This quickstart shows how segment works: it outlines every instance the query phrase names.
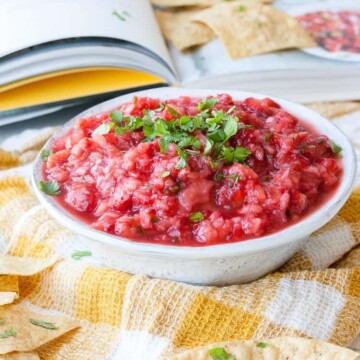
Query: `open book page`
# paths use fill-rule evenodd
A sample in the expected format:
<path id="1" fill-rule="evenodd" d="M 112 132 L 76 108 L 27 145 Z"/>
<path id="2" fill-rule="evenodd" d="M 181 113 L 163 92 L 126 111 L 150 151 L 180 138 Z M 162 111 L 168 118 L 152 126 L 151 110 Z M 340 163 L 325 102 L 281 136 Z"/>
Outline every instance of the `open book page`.
<path id="1" fill-rule="evenodd" d="M 246 57 L 235 60 L 229 58 L 221 42 L 217 38 L 209 43 L 194 50 L 186 52 L 181 52 L 170 45 L 170 51 L 177 71 L 183 85 L 200 84 L 202 85 L 211 83 L 211 79 L 222 76 L 230 78 L 232 74 L 243 74 L 249 78 L 251 73 L 268 72 L 274 72 L 281 73 L 281 71 L 302 70 L 306 71 L 310 70 L 317 74 L 321 73 L 330 74 L 333 69 L 339 70 L 339 73 L 353 69 L 360 72 L 360 62 L 338 61 L 321 57 L 299 50 L 280 51 L 258 55 Z M 351 8 L 357 7 L 360 12 L 360 3 L 356 6 L 355 0 L 276 0 L 273 5 L 278 8 L 294 16 L 322 9 L 331 9 L 340 6 Z"/>
<path id="2" fill-rule="evenodd" d="M 148 0 L 103 0 L 99 1 L 87 0 L 13 0 L 0 2 L 0 57 L 2 57 L 33 46 L 63 39 L 69 39 L 87 37 L 106 38 L 129 41 L 144 47 L 156 54 L 172 69 L 172 64 L 169 54 L 156 22 L 153 12 Z"/>

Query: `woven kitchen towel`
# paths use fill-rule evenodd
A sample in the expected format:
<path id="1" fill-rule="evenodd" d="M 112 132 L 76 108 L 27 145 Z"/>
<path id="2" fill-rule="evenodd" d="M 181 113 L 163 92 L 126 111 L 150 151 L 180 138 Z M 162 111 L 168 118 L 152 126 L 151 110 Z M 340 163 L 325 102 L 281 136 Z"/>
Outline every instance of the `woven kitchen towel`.
<path id="1" fill-rule="evenodd" d="M 265 338 L 288 335 L 295 336 L 313 337 L 346 346 L 350 344 L 360 331 L 360 232 L 360 188 L 356 189 L 347 203 L 336 218 L 310 238 L 299 252 L 279 271 L 250 284 L 225 287 L 199 287 L 163 280 L 151 279 L 141 275 L 133 276 L 102 267 L 95 255 L 77 262 L 69 255 L 75 250 L 83 250 L 81 239 L 59 225 L 38 203 L 28 184 L 28 166 L 18 167 L 31 159 L 52 130 L 47 129 L 42 132 L 28 135 L 24 144 L 17 139 L 15 148 L 11 138 L 3 146 L 12 152 L 0 151 L 0 168 L 5 169 L 0 172 L 0 229 L 2 248 L 9 254 L 25 257 L 47 258 L 53 254 L 59 254 L 64 259 L 51 268 L 37 275 L 19 278 L 20 302 L 36 311 L 64 314 L 81 322 L 81 328 L 40 348 L 39 352 L 42 359 L 110 359 L 139 360 L 166 359 L 172 354 L 201 345 L 226 340 L 246 338 Z M 360 114 L 357 123 L 352 119 L 337 122 L 356 141 L 360 140 Z"/>

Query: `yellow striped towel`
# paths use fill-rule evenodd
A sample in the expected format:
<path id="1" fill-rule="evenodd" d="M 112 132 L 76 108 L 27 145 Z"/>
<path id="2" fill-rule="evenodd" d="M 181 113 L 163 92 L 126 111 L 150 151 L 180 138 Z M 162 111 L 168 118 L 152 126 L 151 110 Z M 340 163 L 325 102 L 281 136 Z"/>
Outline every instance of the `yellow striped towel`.
<path id="1" fill-rule="evenodd" d="M 54 254 L 59 255 L 64 259 L 51 268 L 37 275 L 19 278 L 19 302 L 39 312 L 60 313 L 80 321 L 81 328 L 43 346 L 38 350 L 42 359 L 113 359 L 136 360 L 167 359 L 171 355 L 197 346 L 226 340 L 294 336 L 313 337 L 346 346 L 352 342 L 360 331 L 360 228 L 360 188 L 356 189 L 345 206 L 334 220 L 312 236 L 304 245 L 301 251 L 280 270 L 250 284 L 224 287 L 199 287 L 163 280 L 151 279 L 141 275 L 130 275 L 102 267 L 101 262 L 95 255 L 77 262 L 69 255 L 80 246 L 81 239 L 62 227 L 40 206 L 28 184 L 27 175 L 28 167 L 13 167 L 31 160 L 51 130 L 47 129 L 11 152 L 0 151 L 0 168 L 4 169 L 0 173 L 0 248 L 10 254 L 23 257 L 46 258 Z M 337 123 L 355 140 L 359 142 L 360 115 L 358 121 L 345 117 Z M 0 292 L 6 288 L 6 277 L 0 283 Z M 4 143 L 5 147 L 14 142 L 10 140 Z"/>

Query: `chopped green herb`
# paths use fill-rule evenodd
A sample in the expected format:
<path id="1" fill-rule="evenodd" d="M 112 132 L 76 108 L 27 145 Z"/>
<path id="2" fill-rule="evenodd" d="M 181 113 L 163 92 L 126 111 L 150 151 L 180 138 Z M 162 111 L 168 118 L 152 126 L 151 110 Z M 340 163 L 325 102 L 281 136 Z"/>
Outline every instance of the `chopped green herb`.
<path id="1" fill-rule="evenodd" d="M 222 172 L 217 172 L 215 175 L 214 179 L 219 182 L 223 180 L 224 178 L 224 173 Z"/>
<path id="2" fill-rule="evenodd" d="M 267 143 L 271 138 L 273 135 L 273 133 L 271 132 L 267 134 L 264 138 L 264 139 Z"/>
<path id="3" fill-rule="evenodd" d="M 92 252 L 90 251 L 76 251 L 72 253 L 71 257 L 75 260 L 79 260 L 83 257 L 91 256 L 92 254 Z"/>
<path id="4" fill-rule="evenodd" d="M 109 114 L 110 119 L 115 123 L 118 125 L 121 125 L 123 120 L 123 111 L 121 110 L 119 111 L 115 111 Z"/>
<path id="5" fill-rule="evenodd" d="M 53 153 L 51 149 L 43 149 L 40 154 L 40 156 L 42 160 L 42 161 L 46 162 L 47 161 L 49 156 Z"/>
<path id="6" fill-rule="evenodd" d="M 164 178 L 169 176 L 170 175 L 170 171 L 165 171 L 161 174 L 161 178 Z"/>
<path id="7" fill-rule="evenodd" d="M 52 330 L 57 330 L 60 328 L 55 325 L 55 324 L 48 322 L 32 319 L 30 319 L 31 324 L 47 329 Z"/>
<path id="8" fill-rule="evenodd" d="M 213 360 L 235 360 L 235 358 L 228 353 L 227 352 L 224 348 L 213 348 L 208 351 L 209 354 Z"/>
<path id="9" fill-rule="evenodd" d="M 185 167 L 186 167 L 187 163 L 185 159 L 184 158 L 180 158 L 180 159 L 176 165 L 175 166 L 176 169 L 179 170 Z"/>
<path id="10" fill-rule="evenodd" d="M 8 327 L 10 328 L 5 329 L 4 333 L 0 334 L 0 339 L 4 339 L 10 337 L 14 337 L 18 334 L 17 333 L 12 327 Z"/>
<path id="11" fill-rule="evenodd" d="M 180 158 L 179 162 L 175 165 L 175 167 L 178 171 L 179 170 L 187 165 L 187 161 L 188 155 L 184 152 L 178 147 L 176 149 Z"/>
<path id="12" fill-rule="evenodd" d="M 194 212 L 196 213 L 192 213 L 189 217 L 192 222 L 199 222 L 203 220 L 204 220 L 204 215 L 200 212 Z"/>
<path id="13" fill-rule="evenodd" d="M 159 107 L 154 110 L 155 112 L 159 112 L 163 111 L 165 107 L 163 103 L 160 103 Z"/>
<path id="14" fill-rule="evenodd" d="M 108 123 L 101 124 L 92 134 L 107 133 L 114 127 L 115 135 L 120 135 L 127 131 L 131 131 L 142 130 L 145 137 L 143 142 L 147 142 L 152 141 L 158 138 L 160 152 L 167 153 L 170 144 L 175 144 L 180 158 L 175 168 L 179 170 L 187 166 L 187 162 L 189 155 L 193 156 L 210 155 L 209 161 L 212 167 L 216 167 L 220 161 L 225 161 L 227 165 L 236 162 L 243 162 L 252 152 L 242 147 L 232 148 L 227 142 L 236 134 L 239 129 L 248 128 L 252 126 L 240 123 L 238 118 L 229 115 L 235 108 L 233 105 L 226 113 L 221 110 L 216 110 L 211 108 L 218 102 L 217 98 L 206 98 L 198 104 L 199 113 L 193 116 L 179 115 L 177 111 L 169 105 L 160 105 L 159 110 L 166 108 L 174 118 L 170 120 L 165 120 L 156 116 L 156 110 L 143 110 L 143 117 L 137 116 L 123 116 L 122 111 L 116 111 L 108 114 L 112 121 Z M 205 136 L 205 147 L 195 131 L 200 132 Z M 200 149 L 204 149 L 201 154 Z M 135 103 L 138 100 L 134 98 Z"/>
<path id="15" fill-rule="evenodd" d="M 116 16 L 119 20 L 124 21 L 126 21 L 127 20 L 125 16 L 119 14 L 118 11 L 114 10 L 112 13 L 112 15 Z"/>
<path id="16" fill-rule="evenodd" d="M 244 162 L 251 153 L 251 151 L 243 147 L 235 147 L 237 148 L 229 147 L 223 147 L 222 152 L 222 156 L 223 160 L 227 163 L 232 163 L 237 162 L 239 163 Z"/>
<path id="17" fill-rule="evenodd" d="M 329 142 L 332 152 L 336 154 L 340 153 L 342 150 L 342 148 L 336 144 L 336 143 L 331 140 Z"/>
<path id="18" fill-rule="evenodd" d="M 226 140 L 226 135 L 223 129 L 219 129 L 214 131 L 212 133 L 208 134 L 207 138 L 215 142 L 222 142 Z"/>
<path id="19" fill-rule="evenodd" d="M 245 12 L 247 9 L 248 8 L 244 5 L 239 5 L 238 10 L 241 12 Z"/>
<path id="20" fill-rule="evenodd" d="M 5 319 L 4 318 L 0 318 L 0 325 L 3 325 L 5 323 Z"/>
<path id="21" fill-rule="evenodd" d="M 242 124 L 244 123 L 239 123 L 238 126 L 238 130 L 245 129 L 252 129 L 252 125 Z"/>
<path id="22" fill-rule="evenodd" d="M 228 176 L 230 177 L 230 178 L 234 180 L 235 181 L 231 184 L 234 185 L 239 181 L 240 177 L 238 174 L 232 174 Z"/>
<path id="23" fill-rule="evenodd" d="M 204 153 L 205 155 L 209 154 L 212 148 L 213 144 L 211 140 L 207 138 L 206 139 L 206 144 L 204 149 Z"/>
<path id="24" fill-rule="evenodd" d="M 179 115 L 177 111 L 169 105 L 166 105 L 166 107 L 170 113 L 173 117 L 177 117 Z"/>
<path id="25" fill-rule="evenodd" d="M 217 98 L 206 98 L 198 104 L 198 108 L 200 111 L 208 109 L 210 109 L 218 102 Z"/>
<path id="26" fill-rule="evenodd" d="M 233 112 L 236 108 L 236 106 L 233 106 L 228 109 L 230 110 L 227 110 L 226 114 L 228 115 Z"/>
<path id="27" fill-rule="evenodd" d="M 166 140 L 162 138 L 162 139 L 159 140 L 159 145 L 161 154 L 162 153 L 166 153 L 166 152 L 168 149 L 169 144 L 170 143 L 166 142 Z"/>
<path id="28" fill-rule="evenodd" d="M 151 217 L 151 222 L 153 223 L 157 223 L 159 221 L 158 217 L 154 216 Z"/>
<path id="29" fill-rule="evenodd" d="M 268 343 L 264 342 L 260 342 L 255 345 L 259 348 L 266 348 L 270 345 Z"/>
<path id="30" fill-rule="evenodd" d="M 233 117 L 229 117 L 224 127 L 224 132 L 226 136 L 225 141 L 227 141 L 231 137 L 237 133 L 238 129 L 238 120 Z"/>
<path id="31" fill-rule="evenodd" d="M 46 182 L 40 181 L 39 186 L 39 190 L 40 190 L 46 194 L 49 195 L 53 196 L 60 195 L 61 193 L 60 187 L 57 181 L 54 180 Z"/>
<path id="32" fill-rule="evenodd" d="M 108 123 L 103 123 L 99 126 L 93 131 L 91 136 L 93 137 L 97 135 L 101 135 L 108 134 L 113 127 L 114 125 L 114 123 L 112 122 Z"/>

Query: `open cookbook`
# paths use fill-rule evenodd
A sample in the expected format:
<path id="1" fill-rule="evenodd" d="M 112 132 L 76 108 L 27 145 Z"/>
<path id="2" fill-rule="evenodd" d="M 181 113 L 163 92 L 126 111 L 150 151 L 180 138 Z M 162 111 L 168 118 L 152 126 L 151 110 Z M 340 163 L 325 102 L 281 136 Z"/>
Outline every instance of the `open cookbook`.
<path id="1" fill-rule="evenodd" d="M 153 0 L 153 5 L 147 0 L 104 0 L 100 1 L 82 0 L 13 0 L 0 5 L 0 125 L 21 120 L 87 101 L 99 101 L 127 92 L 148 88 L 171 85 L 196 88 L 234 89 L 258 92 L 302 102 L 307 102 L 360 99 L 360 5 L 352 0 L 279 0 L 273 2 L 266 0 L 223 1 L 219 0 Z"/>

